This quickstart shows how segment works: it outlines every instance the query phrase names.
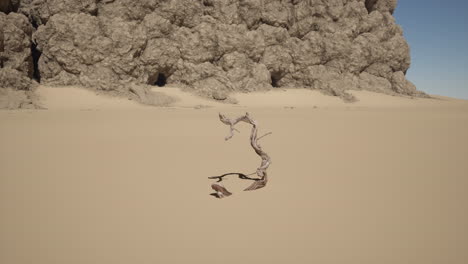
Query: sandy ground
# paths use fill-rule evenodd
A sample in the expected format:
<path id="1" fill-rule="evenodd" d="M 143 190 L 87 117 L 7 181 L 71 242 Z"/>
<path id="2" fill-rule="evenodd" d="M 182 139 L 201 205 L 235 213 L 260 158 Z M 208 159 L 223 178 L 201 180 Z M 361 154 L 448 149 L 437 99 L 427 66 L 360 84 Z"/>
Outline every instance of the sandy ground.
<path id="1" fill-rule="evenodd" d="M 412 99 L 361 92 L 353 93 L 361 100 L 357 104 L 345 104 L 335 98 L 304 90 L 280 91 L 237 96 L 239 105 L 228 105 L 194 97 L 174 88 L 158 89 L 181 99 L 173 107 L 161 108 L 142 106 L 127 100 L 99 96 L 89 91 L 76 88 L 54 88 L 41 87 L 39 91 L 48 110 L 0 111 L 0 263 L 10 264 L 169 263 L 390 263 L 428 264 L 433 263 L 467 264 L 468 258 L 468 101 L 447 98 L 431 99 Z M 228 142 L 223 141 L 229 129 L 216 118 L 219 111 L 234 117 L 247 111 L 260 123 L 260 132 L 274 132 L 260 141 L 274 161 L 269 169 L 270 181 L 266 188 L 251 192 L 240 191 L 251 183 L 232 178 L 224 183 L 235 195 L 219 200 L 209 195 L 211 181 L 206 177 L 229 172 L 252 173 L 261 161 L 248 144 L 250 128 L 245 124 L 238 125 L 241 132 Z M 194 109 L 198 105 L 211 106 Z"/>

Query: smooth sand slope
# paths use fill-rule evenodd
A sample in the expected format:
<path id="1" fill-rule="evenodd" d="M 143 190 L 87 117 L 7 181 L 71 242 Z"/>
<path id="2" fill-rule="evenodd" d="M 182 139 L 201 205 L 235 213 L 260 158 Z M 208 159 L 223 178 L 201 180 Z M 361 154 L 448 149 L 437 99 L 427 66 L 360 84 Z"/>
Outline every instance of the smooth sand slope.
<path id="1" fill-rule="evenodd" d="M 0 263 L 68 264 L 191 263 L 352 263 L 359 264 L 437 263 L 468 264 L 468 101 L 445 98 L 433 99 L 414 99 L 359 92 L 354 94 L 362 100 L 355 104 L 345 104 L 335 98 L 304 90 L 281 91 L 237 96 L 239 105 L 228 105 L 187 95 L 179 90 L 166 88 L 165 92 L 181 98 L 174 107 L 160 108 L 141 106 L 127 100 L 98 96 L 89 91 L 76 88 L 59 89 L 40 87 L 40 93 L 48 110 L 0 111 Z M 223 141 L 229 129 L 218 120 L 218 111 L 233 117 L 247 112 L 260 123 L 260 133 L 272 131 L 272 135 L 260 140 L 273 162 L 269 169 L 270 181 L 266 188 L 251 192 L 241 192 L 250 183 L 231 178 L 224 183 L 234 195 L 221 200 L 212 198 L 209 177 L 229 172 L 253 173 L 261 161 L 249 145 L 250 126 L 239 124 L 240 133 L 228 142 Z M 197 105 L 212 106 L 204 108 L 192 109 Z"/>

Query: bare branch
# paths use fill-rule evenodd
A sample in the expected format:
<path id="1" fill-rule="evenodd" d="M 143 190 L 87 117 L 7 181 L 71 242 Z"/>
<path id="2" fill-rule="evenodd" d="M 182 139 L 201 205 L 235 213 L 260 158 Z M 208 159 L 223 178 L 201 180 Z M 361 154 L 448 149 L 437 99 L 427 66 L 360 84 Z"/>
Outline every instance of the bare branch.
<path id="1" fill-rule="evenodd" d="M 264 137 L 272 134 L 272 132 L 269 132 L 261 136 L 257 139 L 257 141 Z"/>
<path id="2" fill-rule="evenodd" d="M 258 142 L 259 139 L 268 135 L 272 134 L 272 132 L 267 133 L 264 135 L 258 138 L 257 135 L 258 130 L 256 121 L 252 119 L 248 113 L 235 119 L 230 119 L 223 115 L 224 114 L 219 113 L 219 117 L 221 122 L 229 126 L 229 135 L 224 139 L 227 140 L 231 139 L 234 135 L 233 131 L 238 131 L 234 126 L 238 123 L 242 121 L 252 125 L 250 140 L 251 145 L 255 152 L 259 155 L 261 159 L 261 163 L 259 168 L 257 168 L 256 172 L 248 175 L 258 174 L 256 175 L 260 178 L 251 178 L 244 174 L 240 173 L 229 173 L 219 176 L 208 177 L 211 179 L 218 179 L 217 183 L 218 182 L 222 181 L 224 176 L 233 175 L 238 175 L 239 178 L 242 179 L 254 180 L 254 183 L 244 190 L 246 191 L 255 190 L 266 186 L 268 180 L 267 173 L 268 168 L 271 163 L 271 159 L 268 154 L 264 151 L 262 149 Z"/>
<path id="3" fill-rule="evenodd" d="M 256 172 L 254 172 L 254 173 L 246 175 L 247 174 L 239 173 L 228 173 L 218 176 L 212 176 L 207 178 L 212 179 L 218 179 L 217 182 L 221 182 L 222 181 L 224 177 L 232 175 L 239 175 L 237 176 L 241 179 L 252 180 L 256 181 L 260 179 L 256 178 L 253 178 L 247 177 L 254 174 L 256 174 Z"/>

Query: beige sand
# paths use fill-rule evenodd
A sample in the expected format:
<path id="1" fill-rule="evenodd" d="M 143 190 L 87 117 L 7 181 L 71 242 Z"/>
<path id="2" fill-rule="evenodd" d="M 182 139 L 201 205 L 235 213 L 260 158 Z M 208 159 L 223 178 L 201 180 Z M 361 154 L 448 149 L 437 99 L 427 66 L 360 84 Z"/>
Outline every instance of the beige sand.
<path id="1" fill-rule="evenodd" d="M 126 100 L 98 96 L 91 92 L 74 88 L 57 89 L 41 87 L 44 106 L 50 110 L 0 111 L 0 263 L 68 264 L 191 263 L 404 263 L 419 264 L 438 263 L 467 264 L 468 257 L 468 101 L 449 99 L 412 99 L 361 92 L 354 93 L 361 101 L 355 104 L 345 104 L 334 98 L 304 90 L 282 91 L 236 96 L 240 104 L 232 106 L 190 96 L 174 88 L 165 91 L 180 98 L 175 107 L 159 108 L 140 106 Z M 240 133 L 227 143 L 223 139 L 229 131 L 216 117 L 219 110 L 232 117 L 248 111 L 259 121 L 261 132 L 273 131 L 272 135 L 262 139 L 263 148 L 271 155 L 273 163 L 269 168 L 270 182 L 266 188 L 252 192 L 240 191 L 250 183 L 231 178 L 224 184 L 235 194 L 222 200 L 212 198 L 209 177 L 227 172 L 253 172 L 261 161 L 248 145 L 249 125 L 239 125 Z M 191 109 L 197 105 L 211 105 L 211 108 Z"/>

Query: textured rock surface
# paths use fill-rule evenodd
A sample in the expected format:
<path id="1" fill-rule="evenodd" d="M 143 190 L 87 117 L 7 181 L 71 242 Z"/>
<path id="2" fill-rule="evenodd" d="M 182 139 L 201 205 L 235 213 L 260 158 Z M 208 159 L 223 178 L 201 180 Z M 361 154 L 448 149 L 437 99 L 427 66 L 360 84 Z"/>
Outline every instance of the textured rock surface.
<path id="1" fill-rule="evenodd" d="M 20 2 L 20 0 L 0 0 L 0 12 L 7 13 L 12 12 L 16 12 L 18 9 Z"/>
<path id="2" fill-rule="evenodd" d="M 24 15 L 12 12 L 7 15 L 0 12 L 0 103 L 0 108 L 29 108 L 34 105 L 33 100 L 32 91 L 34 87 L 32 79 L 34 69 L 31 53 L 31 36 L 33 29 L 28 20 Z"/>
<path id="3" fill-rule="evenodd" d="M 180 0 L 144 0 L 140 1 L 124 0 L 23 0 L 17 10 L 26 16 L 37 29 L 32 36 L 42 54 L 38 62 L 41 82 L 60 85 L 83 85 L 100 89 L 129 94 L 132 83 L 154 85 L 174 84 L 186 87 L 208 97 L 214 97 L 234 91 L 246 91 L 263 90 L 279 87 L 302 87 L 320 90 L 328 94 L 339 96 L 348 101 L 355 100 L 345 90 L 361 89 L 386 93 L 423 96 L 404 76 L 410 65 L 409 48 L 392 14 L 397 4 L 396 0 Z"/>
<path id="4" fill-rule="evenodd" d="M 10 13 L 7 15 L 0 13 L 0 55 L 2 59 L 2 68 L 12 68 L 24 73 L 32 78 L 33 70 L 33 63 L 31 55 L 31 36 L 33 29 L 28 20 L 25 16 L 17 13 Z"/>

